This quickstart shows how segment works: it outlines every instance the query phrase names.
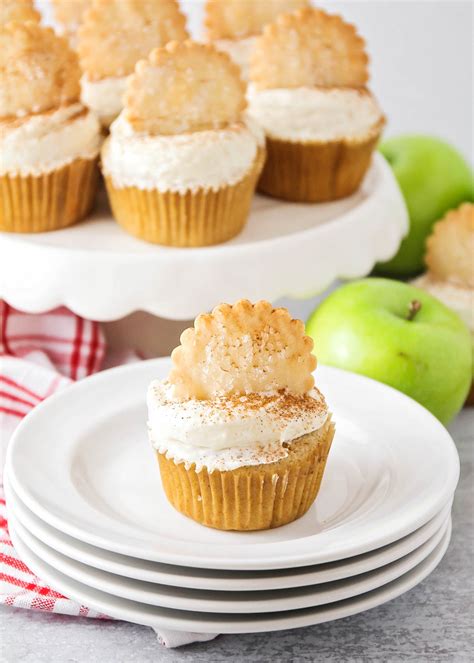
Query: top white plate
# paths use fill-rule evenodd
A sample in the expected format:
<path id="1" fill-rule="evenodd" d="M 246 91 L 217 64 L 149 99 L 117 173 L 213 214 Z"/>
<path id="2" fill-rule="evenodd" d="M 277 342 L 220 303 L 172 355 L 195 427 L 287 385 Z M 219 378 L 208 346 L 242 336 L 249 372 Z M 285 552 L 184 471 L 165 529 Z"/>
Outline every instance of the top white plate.
<path id="1" fill-rule="evenodd" d="M 45 401 L 23 420 L 10 443 L 7 458 L 7 473 L 13 489 L 28 508 L 53 527 L 93 545 L 137 558 L 179 565 L 220 569 L 263 569 L 293 567 L 328 562 L 364 553 L 395 541 L 424 524 L 442 508 L 454 492 L 459 473 L 459 462 L 454 443 L 445 428 L 426 410 L 403 394 L 372 380 L 333 368 L 319 367 L 316 382 L 326 396 L 336 424 L 336 434 L 318 499 L 308 513 L 298 521 L 277 529 L 251 533 L 220 532 L 202 526 L 176 512 L 167 501 L 162 490 L 155 458 L 146 436 L 145 390 L 152 377 L 162 378 L 169 372 L 170 360 L 161 358 L 103 372 L 80 382 Z"/>
<path id="2" fill-rule="evenodd" d="M 0 233 L 0 296 L 16 308 L 34 313 L 65 305 L 79 315 L 96 320 L 114 320 L 140 309 L 165 318 L 187 320 L 223 301 L 234 301 L 241 298 L 274 300 L 284 296 L 305 297 L 319 293 L 337 278 L 353 278 L 368 275 L 376 261 L 389 259 L 395 252 L 409 225 L 405 205 L 390 168 L 381 155 L 376 153 L 372 167 L 359 191 L 345 200 L 324 204 L 291 204 L 260 196 L 255 197 L 248 225 L 238 237 L 220 246 L 196 249 L 177 249 L 152 245 L 129 236 L 115 223 L 104 205 L 88 220 L 61 231 L 27 235 Z"/>

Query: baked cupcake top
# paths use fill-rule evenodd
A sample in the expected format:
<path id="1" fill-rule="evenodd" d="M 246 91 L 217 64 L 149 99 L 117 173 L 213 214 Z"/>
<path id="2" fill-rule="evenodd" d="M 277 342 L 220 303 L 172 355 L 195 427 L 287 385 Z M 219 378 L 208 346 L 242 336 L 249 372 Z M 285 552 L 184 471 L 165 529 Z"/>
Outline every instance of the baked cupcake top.
<path id="1" fill-rule="evenodd" d="M 415 281 L 416 285 L 425 289 L 438 298 L 449 307 L 456 311 L 474 333 L 474 268 L 473 264 L 474 248 L 474 203 L 463 203 L 459 208 L 450 211 L 439 221 L 435 225 L 432 233 L 428 238 L 425 260 L 427 267 L 427 272 Z"/>
<path id="2" fill-rule="evenodd" d="M 27 21 L 40 22 L 41 17 L 34 7 L 32 0 L 3 0 L 0 4 L 0 25 L 5 25 L 12 21 L 26 22 Z"/>
<path id="3" fill-rule="evenodd" d="M 133 186 L 163 190 L 184 191 L 201 187 L 212 189 L 238 181 L 247 173 L 255 159 L 259 143 L 263 143 L 263 136 L 259 130 L 247 124 L 243 111 L 246 106 L 244 87 L 237 68 L 226 55 L 215 50 L 212 46 L 188 42 L 170 42 L 166 47 L 153 50 L 147 59 L 137 63 L 134 74 L 129 79 L 124 97 L 125 108 L 111 127 L 111 135 L 104 146 L 102 157 L 104 172 L 112 177 L 117 187 Z"/>
<path id="4" fill-rule="evenodd" d="M 160 452 L 189 463 L 196 463 L 196 468 L 232 469 L 236 467 L 275 461 L 287 455 L 287 443 L 320 428 L 329 415 L 324 399 L 315 387 L 312 373 L 316 366 L 316 359 L 312 353 L 313 341 L 305 335 L 303 322 L 292 319 L 287 309 L 273 307 L 263 300 L 255 304 L 243 299 L 234 305 L 220 304 L 211 313 L 198 316 L 193 327 L 183 332 L 180 346 L 172 352 L 173 366 L 167 381 L 153 381 L 148 391 L 149 426 L 152 443 Z"/>
<path id="5" fill-rule="evenodd" d="M 2 173 L 37 174 L 52 170 L 78 157 L 90 158 L 97 155 L 99 147 L 99 129 L 97 121 L 79 102 L 80 87 L 79 83 L 80 71 L 76 55 L 69 47 L 66 40 L 54 34 L 53 30 L 41 26 L 35 22 L 12 22 L 0 28 L 0 149 L 2 156 L 0 167 Z"/>
<path id="6" fill-rule="evenodd" d="M 355 27 L 343 21 L 341 17 L 313 8 L 305 8 L 281 15 L 272 23 L 265 27 L 262 35 L 257 38 L 251 61 L 250 72 L 251 87 L 249 93 L 250 114 L 264 127 L 267 134 L 273 137 L 288 140 L 329 140 L 345 138 L 353 140 L 357 137 L 379 132 L 384 121 L 383 116 L 375 100 L 365 87 L 368 81 L 368 59 L 364 41 L 358 34 Z"/>
<path id="7" fill-rule="evenodd" d="M 260 0 L 252 2 L 242 2 L 242 0 L 208 0 L 205 5 L 205 17 L 204 22 L 207 39 L 214 42 L 217 47 L 227 53 L 240 68 L 244 79 L 248 80 L 248 66 L 252 50 L 255 43 L 255 37 L 261 33 L 265 25 L 272 21 L 281 13 L 308 6 L 308 0 Z"/>

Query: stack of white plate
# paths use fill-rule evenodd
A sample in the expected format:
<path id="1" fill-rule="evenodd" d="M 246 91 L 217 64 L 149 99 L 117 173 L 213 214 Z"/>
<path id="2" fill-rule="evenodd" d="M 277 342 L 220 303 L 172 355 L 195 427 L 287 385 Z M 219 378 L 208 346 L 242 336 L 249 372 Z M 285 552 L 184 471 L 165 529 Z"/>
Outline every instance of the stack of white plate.
<path id="1" fill-rule="evenodd" d="M 167 375 L 170 361 L 164 358 L 107 371 L 83 381 L 46 401 L 22 422 L 11 443 L 7 459 L 6 484 L 11 536 L 19 554 L 33 571 L 54 588 L 84 604 L 115 617 L 159 628 L 220 633 L 268 631 L 305 626 L 351 615 L 386 602 L 415 586 L 437 566 L 448 547 L 451 531 L 450 510 L 459 472 L 458 456 L 452 440 L 441 424 L 418 404 L 398 392 L 366 378 L 328 367 L 317 368 L 317 385 L 327 397 L 337 430 L 320 493 L 314 505 L 301 520 L 274 530 L 245 533 L 223 532 L 205 528 L 174 511 L 163 494 L 157 464 L 147 439 L 145 393 L 150 380 Z"/>

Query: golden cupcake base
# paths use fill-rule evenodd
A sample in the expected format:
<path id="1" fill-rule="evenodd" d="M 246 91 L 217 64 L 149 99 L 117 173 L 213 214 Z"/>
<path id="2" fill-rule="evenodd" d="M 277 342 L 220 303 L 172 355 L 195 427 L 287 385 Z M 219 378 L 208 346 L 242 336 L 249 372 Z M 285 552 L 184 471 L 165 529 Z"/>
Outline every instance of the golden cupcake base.
<path id="1" fill-rule="evenodd" d="M 129 233 L 148 242 L 175 247 L 197 247 L 222 243 L 237 235 L 243 228 L 247 220 L 257 180 L 262 168 L 266 152 L 261 149 L 247 175 L 234 185 L 220 188 L 216 191 L 201 189 L 184 193 L 174 192 L 161 192 L 157 190 L 144 190 L 133 187 L 116 188 L 110 176 L 104 176 L 113 214 L 118 223 Z"/>
<path id="2" fill-rule="evenodd" d="M 31 233 L 51 231 L 67 227 L 84 218 L 93 206 L 98 180 L 98 159 L 94 159 L 76 159 L 60 169 L 38 176 L 0 176 L 0 231 L 6 232 Z"/>
<path id="3" fill-rule="evenodd" d="M 322 429 L 292 441 L 288 446 L 288 457 L 272 463 L 241 467 L 230 471 L 214 471 L 210 473 L 204 468 L 197 473 L 194 464 L 186 470 L 185 463 L 178 463 L 157 452 L 163 487 L 170 503 L 181 513 L 206 526 L 218 529 L 243 531 L 275 528 L 291 522 L 304 515 L 316 499 L 320 486 L 335 430 L 333 423 L 329 418 Z"/>
<path id="4" fill-rule="evenodd" d="M 365 138 L 356 140 L 344 140 L 325 142 L 293 142 L 267 137 L 267 158 L 258 185 L 258 190 L 273 197 L 294 202 L 328 202 L 349 196 L 358 189 L 370 165 L 372 154 L 377 144 L 381 131 L 381 127 Z"/>

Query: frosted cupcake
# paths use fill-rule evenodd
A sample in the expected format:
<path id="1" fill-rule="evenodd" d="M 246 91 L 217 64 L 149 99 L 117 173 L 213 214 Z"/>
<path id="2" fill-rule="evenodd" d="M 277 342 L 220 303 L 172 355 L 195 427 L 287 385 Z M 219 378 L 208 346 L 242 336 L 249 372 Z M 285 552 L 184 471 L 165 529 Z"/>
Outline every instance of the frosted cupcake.
<path id="1" fill-rule="evenodd" d="M 318 493 L 335 430 L 324 397 L 314 386 L 313 371 L 316 365 L 311 338 L 305 336 L 303 322 L 292 319 L 286 309 L 273 309 L 270 303 L 262 301 L 253 305 L 243 299 L 233 306 L 223 304 L 215 308 L 212 313 L 198 316 L 193 327 L 182 334 L 181 345 L 172 352 L 173 367 L 167 380 L 151 382 L 147 396 L 150 440 L 157 454 L 163 486 L 168 499 L 178 511 L 204 525 L 225 530 L 257 530 L 278 527 L 299 518 L 310 508 Z"/>
<path id="2" fill-rule="evenodd" d="M 427 267 L 427 272 L 413 282 L 416 286 L 422 288 L 442 301 L 445 305 L 454 310 L 470 329 L 474 355 L 474 203 L 464 203 L 458 209 L 448 212 L 443 219 L 436 223 L 432 233 L 427 242 L 427 250 L 425 260 Z M 473 362 L 473 385 L 467 402 L 474 405 L 474 360 Z"/>
<path id="3" fill-rule="evenodd" d="M 224 53 L 219 53 L 212 47 L 189 42 L 172 42 L 164 48 L 153 50 L 148 59 L 137 63 L 135 74 L 130 78 L 125 96 L 125 109 L 111 127 L 111 133 L 102 150 L 102 167 L 113 212 L 117 221 L 131 234 L 151 242 L 173 246 L 192 247 L 214 244 L 228 240 L 239 232 L 246 222 L 252 197 L 264 156 L 264 138 L 262 132 L 247 122 L 244 113 L 245 104 L 244 87 L 237 68 Z"/>
<path id="4" fill-rule="evenodd" d="M 41 17 L 34 7 L 32 0 L 3 0 L 0 4 L 0 26 L 5 25 L 12 21 L 26 22 L 27 21 L 40 22 Z"/>
<path id="5" fill-rule="evenodd" d="M 357 34 L 354 27 L 346 23 L 338 16 L 331 16 L 320 10 L 307 8 L 279 16 L 276 21 L 265 28 L 262 36 L 257 39 L 250 68 L 249 113 L 266 131 L 268 156 L 259 184 L 261 191 L 277 198 L 303 202 L 331 201 L 348 196 L 358 189 L 370 164 L 372 155 L 384 124 L 384 117 L 375 99 L 365 87 L 368 79 L 367 58 L 363 41 Z"/>
<path id="6" fill-rule="evenodd" d="M 37 232 L 57 229 L 70 225 L 86 215 L 93 203 L 97 180 L 97 163 L 100 146 L 100 128 L 96 117 L 79 102 L 79 86 L 80 72 L 77 58 L 64 39 L 56 36 L 52 30 L 31 22 L 11 22 L 0 29 L 0 231 Z"/>
<path id="7" fill-rule="evenodd" d="M 91 7 L 84 15 L 83 22 L 78 34 L 78 42 L 77 46 L 83 75 L 81 81 L 83 103 L 93 110 L 99 117 L 103 126 L 108 127 L 123 109 L 123 96 L 128 78 L 133 72 L 137 61 L 147 57 L 153 48 L 166 45 L 171 40 L 181 41 L 188 37 L 185 26 L 185 20 L 175 0 L 93 0 Z"/>
<path id="8" fill-rule="evenodd" d="M 85 11 L 91 6 L 93 0 L 51 0 L 53 10 L 54 22 L 54 26 L 57 33 L 67 38 L 74 49 L 77 45 L 77 32 L 82 22 Z"/>
<path id="9" fill-rule="evenodd" d="M 257 37 L 262 31 L 265 25 L 271 22 L 281 13 L 308 6 L 308 0 L 260 0 L 253 2 L 242 2 L 242 0 L 207 0 L 205 7 L 205 25 L 207 39 L 211 41 L 216 48 L 227 53 L 236 64 L 240 67 L 242 78 L 248 81 L 248 72 L 250 57 Z"/>

